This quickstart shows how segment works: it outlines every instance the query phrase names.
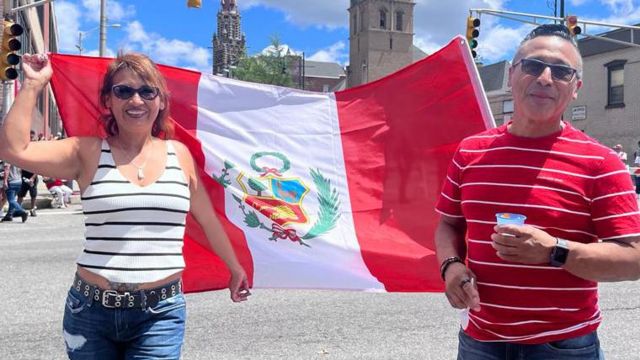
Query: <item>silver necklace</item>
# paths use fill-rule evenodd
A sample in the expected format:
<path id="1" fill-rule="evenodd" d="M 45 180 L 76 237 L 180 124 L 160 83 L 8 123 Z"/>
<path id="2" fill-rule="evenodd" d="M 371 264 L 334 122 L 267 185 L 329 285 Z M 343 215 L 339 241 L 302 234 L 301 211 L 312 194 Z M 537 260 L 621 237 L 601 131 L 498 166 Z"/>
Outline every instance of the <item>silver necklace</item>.
<path id="1" fill-rule="evenodd" d="M 149 158 L 150 151 L 147 151 L 144 162 L 139 166 L 134 163 L 133 160 L 129 163 L 132 165 L 137 169 L 137 179 L 140 181 L 144 180 L 145 177 L 144 172 L 144 168 L 146 165 Z M 151 140 L 151 146 L 153 146 L 153 140 Z M 143 152 L 144 150 L 144 145 L 142 150 Z"/>

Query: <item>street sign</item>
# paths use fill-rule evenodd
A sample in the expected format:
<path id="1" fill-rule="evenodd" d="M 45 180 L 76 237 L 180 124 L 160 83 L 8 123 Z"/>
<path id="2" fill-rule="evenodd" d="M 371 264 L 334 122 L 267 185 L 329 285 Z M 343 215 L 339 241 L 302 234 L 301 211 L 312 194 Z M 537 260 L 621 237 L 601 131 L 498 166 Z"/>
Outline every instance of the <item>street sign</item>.
<path id="1" fill-rule="evenodd" d="M 572 107 L 572 114 L 571 119 L 574 120 L 582 120 L 586 119 L 586 105 L 579 105 L 581 106 L 576 106 Z"/>

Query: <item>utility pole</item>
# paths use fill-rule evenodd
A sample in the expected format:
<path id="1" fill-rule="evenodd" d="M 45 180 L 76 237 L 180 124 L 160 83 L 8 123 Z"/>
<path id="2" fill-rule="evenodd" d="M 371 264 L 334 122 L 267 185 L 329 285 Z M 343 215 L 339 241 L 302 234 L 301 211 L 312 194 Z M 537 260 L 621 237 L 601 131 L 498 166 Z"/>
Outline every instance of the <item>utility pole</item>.
<path id="1" fill-rule="evenodd" d="M 100 0 L 100 37 L 99 56 L 102 57 L 105 55 L 106 49 L 106 0 Z"/>
<path id="2" fill-rule="evenodd" d="M 565 15 L 563 14 L 565 13 L 564 10 L 565 9 L 564 6 L 565 1 L 564 0 L 560 0 L 560 13 L 559 17 L 563 19 L 564 19 Z M 564 20 L 562 22 L 564 25 Z"/>

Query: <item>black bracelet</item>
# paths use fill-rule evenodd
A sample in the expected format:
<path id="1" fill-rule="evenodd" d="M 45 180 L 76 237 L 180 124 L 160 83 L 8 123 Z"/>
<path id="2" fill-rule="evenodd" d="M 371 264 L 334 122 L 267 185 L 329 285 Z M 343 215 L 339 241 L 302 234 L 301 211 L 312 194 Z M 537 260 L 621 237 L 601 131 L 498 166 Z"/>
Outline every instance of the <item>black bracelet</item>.
<path id="1" fill-rule="evenodd" d="M 446 258 L 441 264 L 440 267 L 440 271 L 441 277 L 444 282 L 445 278 L 445 275 L 446 271 L 451 264 L 456 263 L 460 263 L 464 264 L 464 262 L 460 257 L 456 256 Z"/>

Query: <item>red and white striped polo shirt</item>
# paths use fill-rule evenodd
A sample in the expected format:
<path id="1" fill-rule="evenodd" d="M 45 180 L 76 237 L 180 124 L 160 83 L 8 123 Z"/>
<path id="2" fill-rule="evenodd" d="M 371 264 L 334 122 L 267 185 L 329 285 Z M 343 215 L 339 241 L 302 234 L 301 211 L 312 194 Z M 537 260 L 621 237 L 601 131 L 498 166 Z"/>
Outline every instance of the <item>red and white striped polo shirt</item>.
<path id="1" fill-rule="evenodd" d="M 505 125 L 465 139 L 460 144 L 450 166 L 436 210 L 443 215 L 467 219 L 468 266 L 476 274 L 481 306 L 480 312 L 470 311 L 466 333 L 480 341 L 503 341 L 521 343 L 543 343 L 583 335 L 595 330 L 601 321 L 601 313 L 598 306 L 597 283 L 574 276 L 562 268 L 556 268 L 547 264 L 529 265 L 506 262 L 500 259 L 491 245 L 490 236 L 496 223 L 495 214 L 499 212 L 521 213 L 527 216 L 527 224 L 541 229 L 553 236 L 584 243 L 640 235 L 640 215 L 629 173 L 613 151 L 564 122 L 563 130 L 551 135 L 539 138 L 524 138 L 510 134 Z"/>

